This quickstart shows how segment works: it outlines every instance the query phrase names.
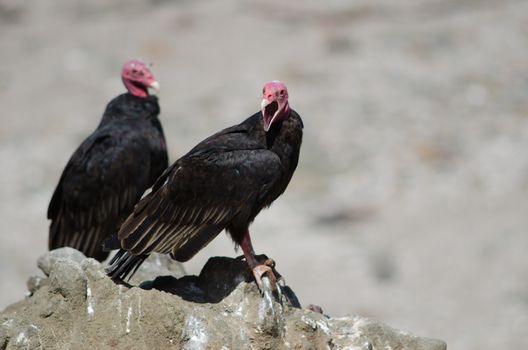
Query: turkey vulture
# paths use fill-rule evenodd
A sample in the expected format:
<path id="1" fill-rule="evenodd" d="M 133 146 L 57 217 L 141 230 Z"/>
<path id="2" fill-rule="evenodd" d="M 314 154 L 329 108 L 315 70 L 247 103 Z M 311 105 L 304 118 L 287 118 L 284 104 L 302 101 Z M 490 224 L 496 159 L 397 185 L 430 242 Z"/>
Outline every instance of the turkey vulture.
<path id="1" fill-rule="evenodd" d="M 113 280 L 120 281 L 133 273 L 150 253 L 155 252 L 165 254 L 169 253 L 173 259 L 183 262 L 187 261 L 219 234 L 225 228 L 236 244 L 240 246 L 257 283 L 262 290 L 262 275 L 267 273 L 274 288 L 276 279 L 270 261 L 262 262 L 256 257 L 251 243 L 248 227 L 260 210 L 269 205 L 284 192 L 297 166 L 302 137 L 303 124 L 299 114 L 289 107 L 287 88 L 282 82 L 274 81 L 264 85 L 261 110 L 239 124 L 220 131 L 200 143 L 166 170 L 153 186 L 152 191 L 141 200 L 120 228 L 117 236 L 121 249 L 110 262 L 106 272 Z"/>
<path id="2" fill-rule="evenodd" d="M 164 135 L 158 116 L 160 110 L 157 97 L 149 95 L 148 88 L 159 89 L 159 84 L 144 63 L 132 59 L 123 66 L 121 76 L 128 93 L 118 96 L 108 103 L 98 127 L 75 151 L 66 165 L 51 199 L 48 209 L 47 216 L 51 221 L 49 232 L 49 250 L 66 246 L 80 250 L 88 257 L 92 257 L 100 261 L 104 260 L 109 253 L 103 250 L 102 244 L 107 236 L 116 233 L 122 223 L 132 211 L 145 190 L 149 188 L 168 166 L 168 159 Z"/>

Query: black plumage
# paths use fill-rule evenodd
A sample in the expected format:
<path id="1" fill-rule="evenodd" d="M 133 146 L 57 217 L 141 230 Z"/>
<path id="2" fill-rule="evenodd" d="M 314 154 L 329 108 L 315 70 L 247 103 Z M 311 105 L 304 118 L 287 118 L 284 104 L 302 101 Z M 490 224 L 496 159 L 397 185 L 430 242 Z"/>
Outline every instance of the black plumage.
<path id="1" fill-rule="evenodd" d="M 249 238 L 248 226 L 262 209 L 270 204 L 284 192 L 297 166 L 302 138 L 303 123 L 299 115 L 288 107 L 286 94 L 286 109 L 283 116 L 270 124 L 260 111 L 239 124 L 221 131 L 201 142 L 188 153 L 179 159 L 158 178 L 150 193 L 142 199 L 120 229 L 118 236 L 122 249 L 110 263 L 108 274 L 116 280 L 122 280 L 128 275 L 152 252 L 170 253 L 171 257 L 179 261 L 187 261 L 219 234 L 225 228 L 237 245 L 241 245 L 252 269 L 258 264 L 252 256 L 253 252 Z"/>
<path id="2" fill-rule="evenodd" d="M 47 217 L 51 220 L 49 235 L 49 250 L 66 246 L 78 249 L 87 256 L 102 261 L 110 254 L 102 249 L 102 244 L 107 236 L 116 233 L 122 223 L 131 212 L 146 189 L 150 187 L 168 166 L 168 160 L 164 135 L 158 116 L 160 111 L 157 97 L 146 95 L 137 96 L 129 92 L 116 97 L 108 104 L 98 127 L 78 148 L 72 155 L 63 172 L 48 207 Z M 146 68 L 138 62 L 135 69 Z"/>

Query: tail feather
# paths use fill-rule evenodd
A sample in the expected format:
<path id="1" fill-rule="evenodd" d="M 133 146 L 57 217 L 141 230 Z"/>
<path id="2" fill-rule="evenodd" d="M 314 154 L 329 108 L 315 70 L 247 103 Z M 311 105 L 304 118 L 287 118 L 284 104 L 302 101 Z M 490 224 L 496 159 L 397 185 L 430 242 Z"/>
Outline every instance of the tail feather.
<path id="1" fill-rule="evenodd" d="M 132 277 L 139 267 L 148 256 L 149 255 L 133 255 L 129 252 L 125 250 L 121 249 L 116 254 L 111 260 L 106 270 L 107 275 L 114 281 L 123 281 L 127 278 L 127 281 Z"/>
<path id="2" fill-rule="evenodd" d="M 103 250 L 102 243 L 104 235 L 112 230 L 111 225 L 96 227 L 78 229 L 65 219 L 61 210 L 59 213 L 59 217 L 53 220 L 50 225 L 48 243 L 49 250 L 52 250 L 64 247 L 70 247 L 78 250 L 88 257 L 94 258 L 100 262 L 104 261 L 109 255 L 109 250 Z"/>

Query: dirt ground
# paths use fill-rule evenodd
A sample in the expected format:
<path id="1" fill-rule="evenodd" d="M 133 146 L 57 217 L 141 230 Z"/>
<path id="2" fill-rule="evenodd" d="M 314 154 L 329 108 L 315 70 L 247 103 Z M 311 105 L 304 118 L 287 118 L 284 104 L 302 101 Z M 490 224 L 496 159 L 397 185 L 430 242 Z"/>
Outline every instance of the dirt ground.
<path id="1" fill-rule="evenodd" d="M 291 106 L 301 114 L 306 125 L 300 165 L 286 194 L 257 218 L 251 230 L 255 248 L 275 258 L 279 269 L 304 303 L 320 304 L 329 315 L 362 314 L 416 334 L 444 339 L 450 349 L 528 348 L 528 233 L 528 2 L 518 0 L 385 0 L 280 2 L 276 1 L 165 1 L 161 0 L 33 1 L 0 0 L 0 243 L 0 309 L 23 296 L 27 275 L 37 273 L 35 260 L 46 248 L 48 222 L 45 217 L 47 205 L 64 166 L 76 146 L 95 128 L 106 103 L 124 90 L 118 76 L 123 61 L 138 57 L 155 64 L 152 69 L 161 84 L 162 118 L 172 161 L 211 133 L 240 121 L 258 110 L 262 83 L 276 78 L 288 83 Z M 210 255 L 239 255 L 223 233 L 185 267 L 191 273 L 197 273 Z"/>

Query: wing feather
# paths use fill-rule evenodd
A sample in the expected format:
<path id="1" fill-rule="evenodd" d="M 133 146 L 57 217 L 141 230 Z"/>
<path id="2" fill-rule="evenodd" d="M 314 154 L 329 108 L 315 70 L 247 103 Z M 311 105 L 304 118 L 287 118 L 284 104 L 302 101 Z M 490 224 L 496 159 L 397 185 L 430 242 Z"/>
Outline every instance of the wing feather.
<path id="1" fill-rule="evenodd" d="M 133 210 L 134 206 L 145 191 L 163 171 L 167 166 L 167 157 L 163 133 L 160 126 L 151 126 L 150 120 L 146 125 L 138 118 L 134 123 L 129 121 L 101 124 L 96 131 L 85 140 L 74 153 L 65 167 L 48 207 L 48 217 L 51 221 L 49 236 L 49 248 L 53 249 L 64 246 L 70 246 L 82 250 L 89 256 L 94 251 L 98 258 L 104 258 L 109 254 L 101 251 L 100 246 L 105 237 L 116 232 L 122 223 Z"/>
<path id="2" fill-rule="evenodd" d="M 193 154 L 185 156 L 179 160 L 158 179 L 151 192 L 139 202 L 133 214 L 129 216 L 121 228 L 118 235 L 123 248 L 135 255 L 146 254 L 153 252 L 166 253 L 171 252 L 172 256 L 181 261 L 187 260 L 225 228 L 236 215 L 250 215 L 251 207 L 259 197 L 261 189 L 266 187 L 270 181 L 274 181 L 280 161 L 274 153 L 265 149 L 256 150 L 212 151 L 199 150 L 199 154 Z"/>
<path id="3" fill-rule="evenodd" d="M 178 245 L 180 240 L 182 240 L 185 235 L 190 234 L 194 228 L 191 226 L 183 226 L 185 227 L 180 227 L 180 229 L 178 230 L 174 230 L 171 235 L 167 235 L 163 238 L 159 244 L 159 248 L 161 252 L 165 253 L 165 254 L 171 251 L 171 250 L 174 245 Z"/>
<path id="4" fill-rule="evenodd" d="M 111 234 L 116 231 L 119 226 L 124 220 L 127 214 L 132 211 L 135 203 L 134 189 L 127 189 L 122 192 L 121 196 L 117 193 L 111 193 L 99 200 L 99 204 L 91 207 L 78 209 L 76 206 L 69 206 L 68 203 L 62 203 L 59 211 L 54 218 L 50 227 L 49 245 L 50 249 L 66 246 L 72 247 L 79 250 L 89 257 L 93 257 L 99 260 L 104 259 L 109 253 L 103 252 L 102 243 L 107 235 Z"/>

